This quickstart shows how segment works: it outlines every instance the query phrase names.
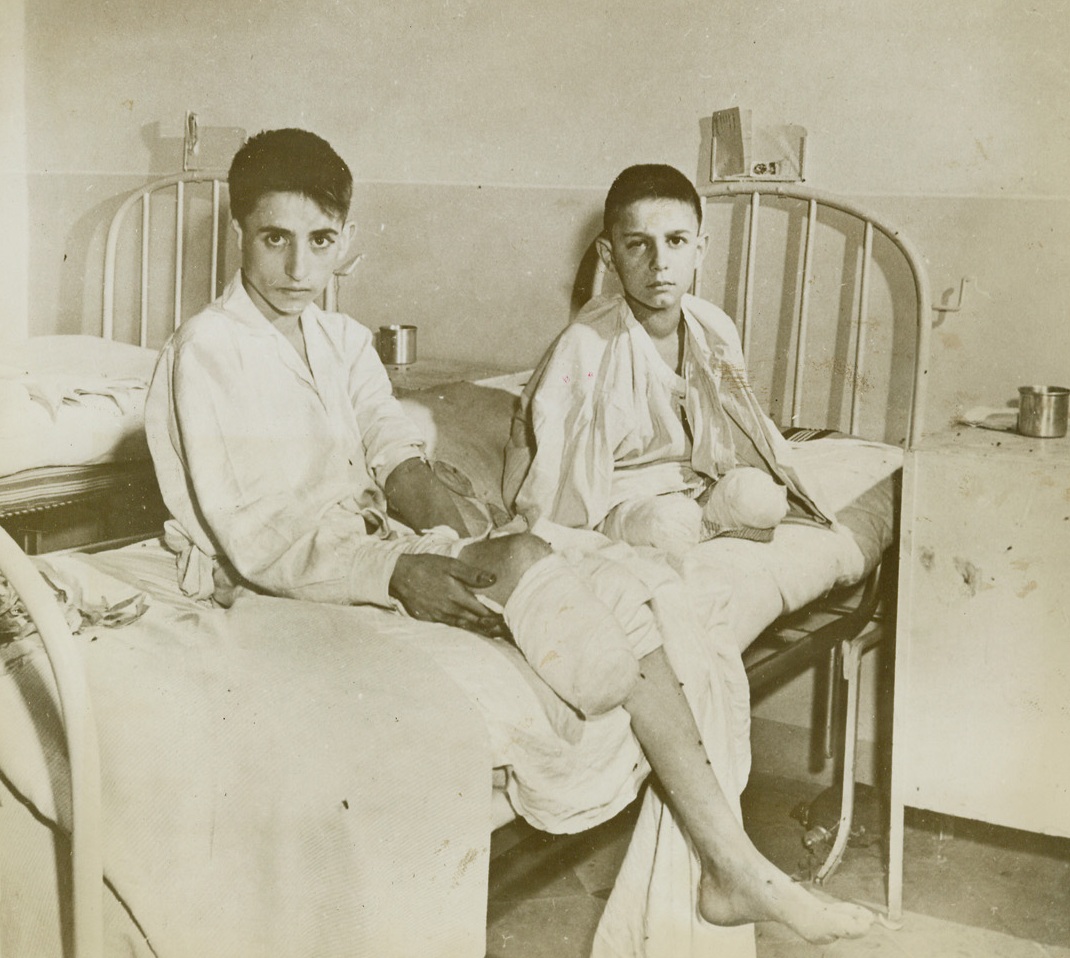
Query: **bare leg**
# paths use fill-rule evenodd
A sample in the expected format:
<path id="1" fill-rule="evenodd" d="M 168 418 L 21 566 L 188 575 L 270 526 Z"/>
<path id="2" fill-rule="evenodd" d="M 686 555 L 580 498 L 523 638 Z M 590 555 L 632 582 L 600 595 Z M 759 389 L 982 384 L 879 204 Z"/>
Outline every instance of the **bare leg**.
<path id="1" fill-rule="evenodd" d="M 818 943 L 865 934 L 874 918 L 870 911 L 844 902 L 827 903 L 794 882 L 759 853 L 739 823 L 709 761 L 694 717 L 663 649 L 659 649 L 640 660 L 640 679 L 622 703 L 630 715 L 633 731 L 666 792 L 667 799 L 693 843 L 702 864 L 698 910 L 712 924 L 735 925 L 758 921 L 779 921 L 806 939 Z M 474 543 L 461 552 L 466 562 L 497 571 L 497 582 L 487 593 L 504 605 L 526 568 L 552 551 L 545 542 L 528 534 Z"/>
<path id="2" fill-rule="evenodd" d="M 734 925 L 757 921 L 779 921 L 812 943 L 821 943 L 866 933 L 874 915 L 862 907 L 842 902 L 826 903 L 797 884 L 759 853 L 737 820 L 712 769 L 690 709 L 663 649 L 642 658 L 641 679 L 624 705 L 631 717 L 632 727 L 673 808 L 695 847 L 703 867 L 698 899 L 700 912 L 706 920 L 718 925 Z"/>

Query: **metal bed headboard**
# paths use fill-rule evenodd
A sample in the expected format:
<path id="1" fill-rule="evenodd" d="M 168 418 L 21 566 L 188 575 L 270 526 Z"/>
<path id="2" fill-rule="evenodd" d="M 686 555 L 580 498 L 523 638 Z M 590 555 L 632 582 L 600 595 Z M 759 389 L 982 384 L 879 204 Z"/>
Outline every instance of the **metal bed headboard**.
<path id="1" fill-rule="evenodd" d="M 743 277 L 741 307 L 736 318 L 746 359 L 750 361 L 753 333 L 758 323 L 754 302 L 757 285 L 758 242 L 763 198 L 793 201 L 805 207 L 805 226 L 801 242 L 801 280 L 792 322 L 794 367 L 791 383 L 790 416 L 792 425 L 798 424 L 804 402 L 804 375 L 809 339 L 817 227 L 822 210 L 835 210 L 862 223 L 861 263 L 858 295 L 850 332 L 853 343 L 853 358 L 847 379 L 850 394 L 848 431 L 855 432 L 858 425 L 866 366 L 867 330 L 870 324 L 870 294 L 874 260 L 873 243 L 875 234 L 882 234 L 899 251 L 913 281 L 915 322 L 914 359 L 908 410 L 907 446 L 916 445 L 923 432 L 932 318 L 929 282 L 920 253 L 898 228 L 854 203 L 804 186 L 753 182 L 733 182 L 711 185 L 700 190 L 705 220 L 712 201 L 750 197 L 742 240 Z M 592 287 L 595 294 L 601 291 L 606 269 L 599 259 Z M 702 269 L 696 273 L 694 291 L 701 296 Z"/>
<path id="2" fill-rule="evenodd" d="M 151 242 L 157 229 L 173 243 L 168 333 L 177 327 L 187 315 L 191 315 L 218 296 L 227 277 L 219 274 L 223 264 L 229 213 L 226 197 L 226 172 L 199 171 L 179 173 L 150 182 L 127 197 L 113 215 L 106 239 L 103 277 L 102 338 L 115 338 L 116 314 L 116 277 L 119 266 L 120 243 L 126 229 L 135 229 L 126 221 L 134 206 L 140 206 L 139 248 L 135 253 L 138 269 L 140 301 L 137 341 L 140 346 L 148 346 L 151 307 L 152 271 L 153 259 Z M 210 247 L 190 250 L 187 226 L 190 192 L 187 187 L 202 183 L 209 185 L 211 230 Z M 184 280 L 190 255 L 199 256 L 198 263 L 207 265 L 207 280 L 204 298 L 195 301 L 193 308 L 184 313 Z M 351 270 L 355 260 L 350 260 L 338 273 L 325 292 L 323 306 L 329 312 L 337 309 L 337 279 Z M 161 203 L 155 202 L 166 196 L 173 197 L 173 209 L 167 209 L 164 225 L 159 227 Z"/>

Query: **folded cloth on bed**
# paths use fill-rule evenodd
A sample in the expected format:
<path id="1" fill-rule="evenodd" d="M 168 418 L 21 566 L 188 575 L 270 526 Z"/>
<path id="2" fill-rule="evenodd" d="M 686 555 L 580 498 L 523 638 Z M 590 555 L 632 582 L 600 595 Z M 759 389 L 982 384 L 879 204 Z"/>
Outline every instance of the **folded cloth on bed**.
<path id="1" fill-rule="evenodd" d="M 0 366 L 0 476 L 41 467 L 78 465 L 148 457 L 144 434 L 144 403 L 156 356 L 154 350 L 87 336 L 44 336 L 6 347 Z"/>
<path id="2" fill-rule="evenodd" d="M 173 558 L 153 544 L 109 554 L 70 557 L 67 566 L 84 564 L 93 571 L 75 570 L 86 594 L 104 573 L 157 597 L 143 617 L 119 630 L 86 629 L 77 639 L 83 658 L 101 740 L 105 874 L 160 956 L 397 956 L 483 956 L 491 764 L 485 730 L 473 708 L 441 669 L 413 643 L 413 622 L 382 611 L 256 597 L 227 611 L 203 607 L 176 594 Z M 51 677 L 39 643 L 26 639 L 0 647 L 0 767 L 14 787 L 51 821 L 69 823 L 67 772 Z"/>
<path id="3" fill-rule="evenodd" d="M 97 626 L 112 628 L 129 624 L 145 613 L 149 600 L 145 593 L 71 556 L 55 556 L 48 559 L 37 559 L 38 568 L 63 611 L 68 627 L 76 634 L 86 627 Z M 0 573 L 0 642 L 10 639 L 27 637 L 35 630 L 24 607 L 4 576 Z"/>

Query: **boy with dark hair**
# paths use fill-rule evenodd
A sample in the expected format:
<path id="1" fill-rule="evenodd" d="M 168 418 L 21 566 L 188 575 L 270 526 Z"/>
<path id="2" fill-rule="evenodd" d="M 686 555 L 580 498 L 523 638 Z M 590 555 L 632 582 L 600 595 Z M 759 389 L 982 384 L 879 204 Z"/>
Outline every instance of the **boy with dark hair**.
<path id="1" fill-rule="evenodd" d="M 251 213 L 262 195 L 273 192 L 298 192 L 312 200 L 324 211 L 344 220 L 348 215 L 352 194 L 352 176 L 348 167 L 324 139 L 308 131 L 291 128 L 262 132 L 250 138 L 234 156 L 228 176 L 231 216 L 240 223 Z"/>
<path id="2" fill-rule="evenodd" d="M 542 517 L 569 527 L 595 529 L 633 544 L 683 549 L 723 533 L 766 541 L 790 507 L 828 525 L 832 520 L 805 490 L 789 463 L 790 448 L 759 405 L 748 382 L 738 335 L 732 320 L 717 307 L 688 293 L 707 246 L 700 199 L 692 183 L 671 166 L 652 164 L 629 167 L 616 178 L 605 199 L 603 232 L 595 242 L 604 267 L 620 279 L 621 295 L 594 297 L 550 347 L 528 384 L 519 405 L 507 454 L 504 496 L 531 524 Z"/>
<path id="3" fill-rule="evenodd" d="M 673 200 L 691 207 L 698 225 L 702 225 L 702 207 L 701 200 L 692 182 L 675 168 L 664 164 L 639 164 L 627 168 L 618 175 L 608 191 L 604 202 L 603 219 L 603 235 L 609 236 L 626 209 L 634 203 L 645 199 L 664 200 Z"/>
<path id="4" fill-rule="evenodd" d="M 702 877 L 685 879 L 686 900 L 675 914 L 702 939 L 711 925 L 737 925 L 760 919 L 782 920 L 810 940 L 864 932 L 869 916 L 862 908 L 818 903 L 762 858 L 748 841 L 709 761 L 737 765 L 725 716 L 733 690 L 745 717 L 745 687 L 732 690 L 700 654 L 683 688 L 662 645 L 673 603 L 664 601 L 667 570 L 651 567 L 620 546 L 573 550 L 567 560 L 532 533 L 471 538 L 451 497 L 424 460 L 422 440 L 395 400 L 369 331 L 344 315 L 325 313 L 314 304 L 345 258 L 355 227 L 348 219 L 349 170 L 325 141 L 299 131 L 273 131 L 257 135 L 236 155 L 231 173 L 243 266 L 218 300 L 179 327 L 162 351 L 146 409 L 146 431 L 163 495 L 173 516 L 166 529 L 186 593 L 225 604 L 266 594 L 341 604 L 371 604 L 476 632 L 512 635 L 539 676 L 587 718 L 542 740 L 533 737 L 531 721 L 498 704 L 464 649 L 471 636 L 430 634 L 424 646 L 479 708 L 516 785 L 509 793 L 522 812 L 549 829 L 570 830 L 622 807 L 651 766 L 659 775 L 681 826 L 672 826 L 687 856 L 697 854 Z M 645 917 L 654 868 L 645 881 L 630 884 L 631 903 L 606 910 L 622 924 Z M 629 932 L 637 955 L 646 953 L 646 935 Z M 553 790 L 532 809 L 523 796 Z M 705 747 L 694 714 L 702 714 L 710 748 Z M 680 639 L 689 627 L 678 617 Z M 740 770 L 722 769 L 734 781 Z"/>

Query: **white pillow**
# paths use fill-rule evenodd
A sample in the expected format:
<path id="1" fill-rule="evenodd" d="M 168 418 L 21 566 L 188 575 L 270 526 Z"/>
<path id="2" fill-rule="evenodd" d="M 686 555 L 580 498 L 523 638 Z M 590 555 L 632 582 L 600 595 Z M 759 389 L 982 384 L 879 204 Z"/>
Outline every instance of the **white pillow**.
<path id="1" fill-rule="evenodd" d="M 144 404 L 157 353 L 150 349 L 81 335 L 36 337 L 17 344 L 4 346 L 0 358 L 0 476 L 45 466 L 72 466 L 148 457 L 144 433 Z"/>

